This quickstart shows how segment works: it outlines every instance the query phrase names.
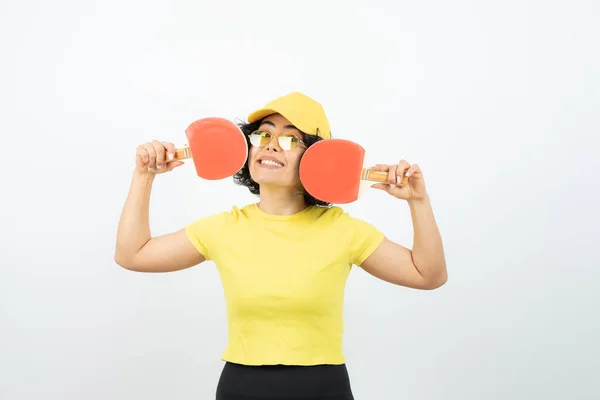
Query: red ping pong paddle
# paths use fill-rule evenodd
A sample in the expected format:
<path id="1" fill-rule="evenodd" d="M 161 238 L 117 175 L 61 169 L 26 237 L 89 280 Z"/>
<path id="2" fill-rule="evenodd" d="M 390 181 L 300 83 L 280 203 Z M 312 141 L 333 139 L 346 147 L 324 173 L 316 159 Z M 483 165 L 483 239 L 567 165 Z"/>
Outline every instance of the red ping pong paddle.
<path id="1" fill-rule="evenodd" d="M 199 177 L 209 180 L 217 180 L 230 177 L 242 169 L 246 161 L 248 152 L 248 145 L 244 135 L 237 125 L 227 119 L 212 117 L 197 120 L 190 124 L 185 132 L 188 140 L 188 145 L 181 148 L 177 148 L 172 161 L 192 158 L 194 163 L 196 172 Z"/>
<path id="2" fill-rule="evenodd" d="M 316 143 L 308 148 L 301 159 L 299 172 L 302 184 L 309 194 L 319 200 L 331 203 L 343 204 L 352 202 L 358 199 L 361 181 L 369 181 L 387 183 L 389 173 L 367 169 L 364 165 L 365 149 L 357 143 L 342 139 L 328 139 Z M 404 176 L 401 182 L 405 186 L 408 182 L 408 177 Z"/>

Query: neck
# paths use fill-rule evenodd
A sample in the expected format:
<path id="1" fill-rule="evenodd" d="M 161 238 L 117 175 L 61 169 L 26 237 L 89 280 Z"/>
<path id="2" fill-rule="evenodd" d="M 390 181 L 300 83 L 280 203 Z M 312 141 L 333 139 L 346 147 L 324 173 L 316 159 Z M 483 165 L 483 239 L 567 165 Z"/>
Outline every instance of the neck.
<path id="1" fill-rule="evenodd" d="M 260 199 L 258 206 L 264 213 L 275 215 L 289 215 L 294 214 L 304 209 L 307 205 L 302 192 L 296 189 L 267 187 L 261 186 L 260 189 Z"/>

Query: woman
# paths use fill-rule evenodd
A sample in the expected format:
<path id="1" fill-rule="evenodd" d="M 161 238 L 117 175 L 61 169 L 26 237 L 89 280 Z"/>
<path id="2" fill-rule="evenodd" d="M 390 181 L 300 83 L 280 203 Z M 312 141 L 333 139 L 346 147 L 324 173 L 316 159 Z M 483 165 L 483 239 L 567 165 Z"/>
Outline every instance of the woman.
<path id="1" fill-rule="evenodd" d="M 120 220 L 115 257 L 117 263 L 126 269 L 144 272 L 164 272 L 181 270 L 212 259 L 219 270 L 226 298 L 228 321 L 228 343 L 222 358 L 226 362 L 217 389 L 217 400 L 247 399 L 311 399 L 348 400 L 353 398 L 342 349 L 344 287 L 352 265 L 356 265 L 378 278 L 394 284 L 421 289 L 434 289 L 446 283 L 447 275 L 442 244 L 419 166 L 402 161 L 396 165 L 377 165 L 375 169 L 388 172 L 389 183 L 372 186 L 409 203 L 414 229 L 414 247 L 410 250 L 387 239 L 382 232 L 368 223 L 350 216 L 340 208 L 315 199 L 303 190 L 299 177 L 299 164 L 304 151 L 315 142 L 331 138 L 328 120 L 320 104 L 301 93 L 292 93 L 276 99 L 248 116 L 249 123 L 241 125 L 250 145 L 247 163 L 235 177 L 235 182 L 246 186 L 260 198 L 258 202 L 202 218 L 171 234 L 151 238 L 149 223 L 149 201 L 152 184 L 156 176 L 179 167 L 184 162 L 168 160 L 174 149 L 173 144 L 155 141 L 139 146 L 136 155 L 136 164 L 130 189 Z M 409 183 L 405 186 L 397 184 L 405 174 Z"/>

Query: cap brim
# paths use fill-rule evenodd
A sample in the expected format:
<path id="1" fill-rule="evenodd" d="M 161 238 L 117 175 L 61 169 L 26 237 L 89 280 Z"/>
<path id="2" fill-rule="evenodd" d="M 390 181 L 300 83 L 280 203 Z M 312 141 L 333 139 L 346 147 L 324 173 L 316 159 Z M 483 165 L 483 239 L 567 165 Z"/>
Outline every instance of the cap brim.
<path id="1" fill-rule="evenodd" d="M 278 111 L 271 109 L 263 108 L 255 111 L 251 113 L 248 117 L 248 122 L 252 123 L 260 120 L 264 118 L 269 115 L 273 114 L 278 113 Z"/>

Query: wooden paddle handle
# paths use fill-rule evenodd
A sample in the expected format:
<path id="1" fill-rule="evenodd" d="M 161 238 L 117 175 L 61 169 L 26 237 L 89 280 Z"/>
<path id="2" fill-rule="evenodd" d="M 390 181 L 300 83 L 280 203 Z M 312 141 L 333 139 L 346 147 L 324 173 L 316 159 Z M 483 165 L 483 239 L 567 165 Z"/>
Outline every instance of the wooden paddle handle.
<path id="1" fill-rule="evenodd" d="M 170 161 L 181 160 L 185 159 L 192 158 L 192 155 L 191 150 L 188 145 L 183 147 L 175 149 L 175 153 L 173 159 L 169 160 Z"/>
<path id="2" fill-rule="evenodd" d="M 388 173 L 384 172 L 366 169 L 362 169 L 361 180 L 376 181 L 374 182 L 388 183 Z M 403 185 L 408 185 L 408 177 L 404 175 L 400 183 Z"/>

